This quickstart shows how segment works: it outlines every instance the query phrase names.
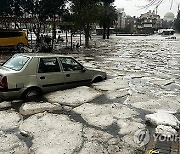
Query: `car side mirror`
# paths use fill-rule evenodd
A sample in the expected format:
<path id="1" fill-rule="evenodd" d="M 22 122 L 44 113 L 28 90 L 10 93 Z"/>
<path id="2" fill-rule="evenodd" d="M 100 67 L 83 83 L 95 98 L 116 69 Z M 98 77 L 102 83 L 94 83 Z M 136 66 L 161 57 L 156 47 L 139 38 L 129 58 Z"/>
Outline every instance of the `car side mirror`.
<path id="1" fill-rule="evenodd" d="M 83 67 L 82 70 L 83 73 L 86 72 L 86 68 Z"/>

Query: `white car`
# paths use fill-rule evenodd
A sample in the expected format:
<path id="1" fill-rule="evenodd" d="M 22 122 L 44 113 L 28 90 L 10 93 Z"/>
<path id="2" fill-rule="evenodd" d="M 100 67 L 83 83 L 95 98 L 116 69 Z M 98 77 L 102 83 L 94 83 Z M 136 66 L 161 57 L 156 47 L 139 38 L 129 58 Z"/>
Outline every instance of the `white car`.
<path id="1" fill-rule="evenodd" d="M 4 63 L 0 68 L 0 98 L 7 99 L 14 99 L 14 98 L 18 99 L 20 98 L 25 99 L 34 96 L 40 95 L 44 93 L 53 91 L 58 90 L 89 84 L 93 82 L 97 82 L 106 79 L 106 73 L 101 71 L 94 70 L 85 68 L 78 62 L 73 58 L 69 56 L 65 56 L 56 54 L 32 53 L 25 54 L 16 54 Z"/>

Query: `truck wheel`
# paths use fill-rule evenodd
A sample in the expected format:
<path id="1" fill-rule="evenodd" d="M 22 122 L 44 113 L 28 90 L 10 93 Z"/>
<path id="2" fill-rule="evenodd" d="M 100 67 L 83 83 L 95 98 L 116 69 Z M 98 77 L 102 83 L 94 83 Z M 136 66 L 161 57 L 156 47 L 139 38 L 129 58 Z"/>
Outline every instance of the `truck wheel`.
<path id="1" fill-rule="evenodd" d="M 18 43 L 17 45 L 17 49 L 20 50 L 21 50 L 22 47 L 24 47 L 24 44 L 22 43 Z"/>

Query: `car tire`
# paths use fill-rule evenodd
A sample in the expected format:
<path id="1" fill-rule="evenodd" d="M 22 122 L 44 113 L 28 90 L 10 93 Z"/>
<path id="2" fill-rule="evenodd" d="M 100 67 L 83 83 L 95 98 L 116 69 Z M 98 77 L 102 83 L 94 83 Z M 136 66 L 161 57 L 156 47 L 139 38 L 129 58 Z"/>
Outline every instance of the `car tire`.
<path id="1" fill-rule="evenodd" d="M 42 92 L 40 88 L 32 87 L 34 88 L 30 88 L 25 91 L 22 95 L 22 99 L 25 100 L 35 99 L 42 95 Z"/>
<path id="2" fill-rule="evenodd" d="M 17 45 L 17 49 L 20 50 L 24 47 L 24 44 L 22 43 L 18 43 Z"/>
<path id="3" fill-rule="evenodd" d="M 95 83 L 103 81 L 103 78 L 99 76 L 95 78 L 92 82 L 93 83 Z"/>

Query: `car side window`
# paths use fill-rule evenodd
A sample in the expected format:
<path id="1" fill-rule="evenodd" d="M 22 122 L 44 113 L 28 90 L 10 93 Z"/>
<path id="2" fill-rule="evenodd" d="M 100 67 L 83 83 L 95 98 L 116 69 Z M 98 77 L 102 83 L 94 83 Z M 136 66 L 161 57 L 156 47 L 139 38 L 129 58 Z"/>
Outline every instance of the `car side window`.
<path id="1" fill-rule="evenodd" d="M 40 58 L 39 65 L 38 73 L 45 73 L 56 72 L 60 72 L 60 69 L 59 64 L 57 58 Z"/>
<path id="2" fill-rule="evenodd" d="M 82 65 L 81 65 L 72 58 L 68 57 L 63 57 L 65 58 L 60 58 L 60 60 L 61 60 L 64 71 L 75 71 L 82 70 L 83 69 Z"/>

